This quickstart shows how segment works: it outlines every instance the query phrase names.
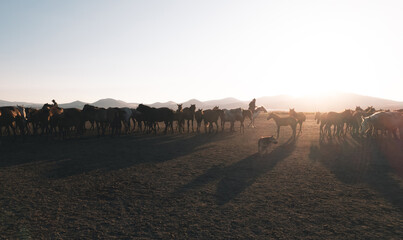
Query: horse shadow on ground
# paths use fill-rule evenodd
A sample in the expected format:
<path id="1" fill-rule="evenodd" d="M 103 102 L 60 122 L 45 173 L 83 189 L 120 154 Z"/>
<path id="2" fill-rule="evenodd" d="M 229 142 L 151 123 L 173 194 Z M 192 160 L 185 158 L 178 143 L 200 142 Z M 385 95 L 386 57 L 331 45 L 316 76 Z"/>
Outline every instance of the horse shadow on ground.
<path id="1" fill-rule="evenodd" d="M 320 141 L 319 146 L 315 144 L 311 144 L 309 156 L 312 161 L 318 161 L 322 163 L 342 182 L 346 184 L 358 184 L 362 183 L 367 184 L 373 189 L 379 193 L 389 202 L 398 208 L 403 212 L 403 190 L 400 186 L 398 178 L 403 178 L 403 144 L 400 140 L 382 138 L 378 139 L 346 137 L 340 138 L 327 139 Z"/>
<path id="2" fill-rule="evenodd" d="M 224 205 L 233 199 L 254 183 L 258 178 L 267 172 L 271 171 L 279 162 L 286 158 L 292 153 L 296 146 L 296 138 L 290 138 L 288 141 L 276 147 L 268 154 L 261 156 L 257 153 L 251 155 L 229 166 L 215 166 L 209 169 L 203 174 L 182 187 L 173 193 L 175 195 L 201 188 L 209 183 L 218 181 L 215 195 L 218 205 Z"/>
<path id="3" fill-rule="evenodd" d="M 62 178 L 89 172 L 95 170 L 108 171 L 121 169 L 144 163 L 158 163 L 168 161 L 183 156 L 187 155 L 195 151 L 200 151 L 209 148 L 212 142 L 221 141 L 234 137 L 231 133 L 221 133 L 216 135 L 200 134 L 196 134 L 186 135 L 180 134 L 157 136 L 145 135 L 147 136 L 135 136 L 131 135 L 112 138 L 108 137 L 100 138 L 86 138 L 52 141 L 42 138 L 32 138 L 22 142 L 14 141 L 10 141 L 0 146 L 0 168 L 10 167 L 19 165 L 28 164 L 43 165 L 46 170 L 45 175 L 50 178 Z"/>

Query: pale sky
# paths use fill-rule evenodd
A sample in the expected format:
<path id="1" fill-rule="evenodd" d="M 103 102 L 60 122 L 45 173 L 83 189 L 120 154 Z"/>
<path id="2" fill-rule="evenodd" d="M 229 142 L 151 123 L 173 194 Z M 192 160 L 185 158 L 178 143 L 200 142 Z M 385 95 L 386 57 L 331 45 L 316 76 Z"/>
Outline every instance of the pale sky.
<path id="1" fill-rule="evenodd" d="M 82 0 L 74 1 L 37 1 L 0 0 L 0 99 L 10 101 L 49 102 L 54 99 L 61 103 L 77 100 L 92 102 L 102 98 L 114 98 L 128 102 L 147 103 L 171 101 L 182 102 L 191 99 L 207 100 L 231 97 L 246 100 L 256 97 L 286 94 L 293 95 L 318 94 L 333 91 L 349 92 L 401 101 L 403 100 L 403 1 L 352 1 L 283 1 L 232 1 L 171 1 L 167 0 L 121 1 Z"/>

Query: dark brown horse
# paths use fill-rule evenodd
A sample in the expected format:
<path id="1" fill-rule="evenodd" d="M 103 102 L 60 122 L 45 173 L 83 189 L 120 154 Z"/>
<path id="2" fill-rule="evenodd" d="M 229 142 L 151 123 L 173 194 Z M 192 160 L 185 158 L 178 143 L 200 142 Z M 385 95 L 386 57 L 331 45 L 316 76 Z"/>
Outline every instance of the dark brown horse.
<path id="1" fill-rule="evenodd" d="M 110 108 L 106 109 L 107 123 L 107 124 L 111 130 L 111 134 L 113 137 L 116 133 L 116 135 L 120 135 L 122 131 L 122 122 L 124 119 L 124 113 L 121 109 L 114 107 L 116 108 Z"/>
<path id="2" fill-rule="evenodd" d="M 58 105 L 54 102 L 56 104 L 44 104 L 42 108 L 43 112 L 43 120 L 45 117 L 45 115 L 49 115 L 49 129 L 51 134 L 54 133 L 56 134 L 57 133 L 57 129 L 58 123 L 60 116 L 63 112 L 63 109 L 58 107 Z"/>
<path id="3" fill-rule="evenodd" d="M 105 134 L 105 130 L 108 124 L 107 111 L 105 108 L 96 107 L 88 104 L 85 104 L 82 111 L 83 119 L 85 121 L 89 121 L 94 124 L 96 125 L 97 129 L 98 137 L 102 133 L 103 136 Z"/>
<path id="4" fill-rule="evenodd" d="M 205 110 L 203 112 L 203 117 L 205 128 L 205 133 L 207 133 L 207 127 L 209 128 L 208 133 L 212 132 L 213 130 L 213 125 L 215 122 L 216 126 L 216 134 L 218 131 L 218 120 L 223 113 L 223 110 L 221 110 L 217 107 L 213 108 L 215 109 L 211 109 Z"/>
<path id="5" fill-rule="evenodd" d="M 188 132 L 190 131 L 189 128 L 190 122 L 191 120 L 192 132 L 194 132 L 194 128 L 193 125 L 195 114 L 196 106 L 197 105 L 193 104 L 189 107 L 185 107 L 183 110 L 183 119 L 187 121 L 187 126 Z"/>
<path id="6" fill-rule="evenodd" d="M 58 125 L 59 131 L 61 138 L 66 138 L 70 132 L 75 132 L 76 136 L 83 133 L 85 120 L 84 119 L 82 114 L 82 110 L 75 108 L 66 108 L 60 116 L 59 118 Z"/>
<path id="7" fill-rule="evenodd" d="M 143 114 L 146 121 L 152 131 L 156 134 L 157 129 L 156 126 L 158 122 L 164 122 L 165 124 L 165 128 L 164 133 L 166 134 L 168 130 L 168 128 L 170 128 L 172 133 L 174 132 L 173 127 L 174 115 L 174 111 L 170 109 L 165 107 L 159 108 L 155 108 L 140 104 L 137 108 L 137 110 Z"/>
<path id="8" fill-rule="evenodd" d="M 184 132 L 184 114 L 182 104 L 177 104 L 177 109 L 174 113 L 174 121 L 178 122 L 177 123 L 177 129 L 179 132 L 180 133 Z"/>
<path id="9" fill-rule="evenodd" d="M 143 123 L 145 122 L 144 115 L 136 109 L 131 109 L 132 113 L 132 119 L 135 126 L 137 121 L 137 123 L 140 133 L 143 129 Z"/>
<path id="10" fill-rule="evenodd" d="M 2 135 L 2 128 L 4 127 L 8 135 L 11 135 L 10 129 L 11 129 L 15 137 L 17 135 L 16 131 L 18 127 L 20 134 L 25 134 L 25 126 L 26 120 L 20 110 L 16 107 L 10 107 L 0 107 L 0 135 Z"/>
<path id="11" fill-rule="evenodd" d="M 203 111 L 202 109 L 198 109 L 195 113 L 195 119 L 197 124 L 196 131 L 198 133 L 200 133 L 201 121 L 202 123 L 203 117 Z"/>

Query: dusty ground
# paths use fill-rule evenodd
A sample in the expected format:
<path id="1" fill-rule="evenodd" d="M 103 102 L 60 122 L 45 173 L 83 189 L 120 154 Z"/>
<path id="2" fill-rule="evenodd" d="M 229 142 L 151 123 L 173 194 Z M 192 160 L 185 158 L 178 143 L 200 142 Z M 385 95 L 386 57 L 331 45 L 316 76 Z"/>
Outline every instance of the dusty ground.
<path id="1" fill-rule="evenodd" d="M 140 135 L 117 137 L 90 137 L 60 141 L 54 141 L 43 138 L 11 139 L 3 138 L 0 147 L 0 238 L 92 239 L 96 238 L 183 239 L 333 239 L 403 239 L 403 143 L 392 139 L 374 140 L 363 140 L 350 137 L 329 139 L 319 143 L 318 127 L 313 120 L 313 116 L 309 115 L 302 132 L 295 141 L 289 139 L 291 132 L 286 128 L 282 129 L 278 144 L 271 147 L 267 155 L 260 157 L 257 153 L 257 139 L 263 135 L 275 135 L 274 121 L 265 121 L 265 115 L 258 118 L 256 129 L 246 129 L 245 134 L 227 132 L 216 134 L 178 134 L 163 136 Z"/>

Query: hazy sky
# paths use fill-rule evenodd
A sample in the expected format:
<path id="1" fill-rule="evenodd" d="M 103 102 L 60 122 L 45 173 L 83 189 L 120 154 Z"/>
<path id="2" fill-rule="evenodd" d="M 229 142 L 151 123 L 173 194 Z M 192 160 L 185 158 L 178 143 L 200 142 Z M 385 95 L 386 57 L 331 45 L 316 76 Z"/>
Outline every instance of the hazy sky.
<path id="1" fill-rule="evenodd" d="M 62 103 L 77 100 L 90 102 L 109 97 L 131 102 L 151 103 L 170 100 L 181 102 L 194 98 L 206 100 L 230 97 L 246 100 L 256 97 L 283 94 L 297 95 L 325 93 L 331 90 L 351 92 L 403 101 L 403 1 L 352 1 L 283 1 L 233 1 L 186 1 L 151 0 L 137 1 L 72 1 L 37 1 L 0 0 L 0 99 L 13 101 L 48 102 L 53 98 Z"/>

